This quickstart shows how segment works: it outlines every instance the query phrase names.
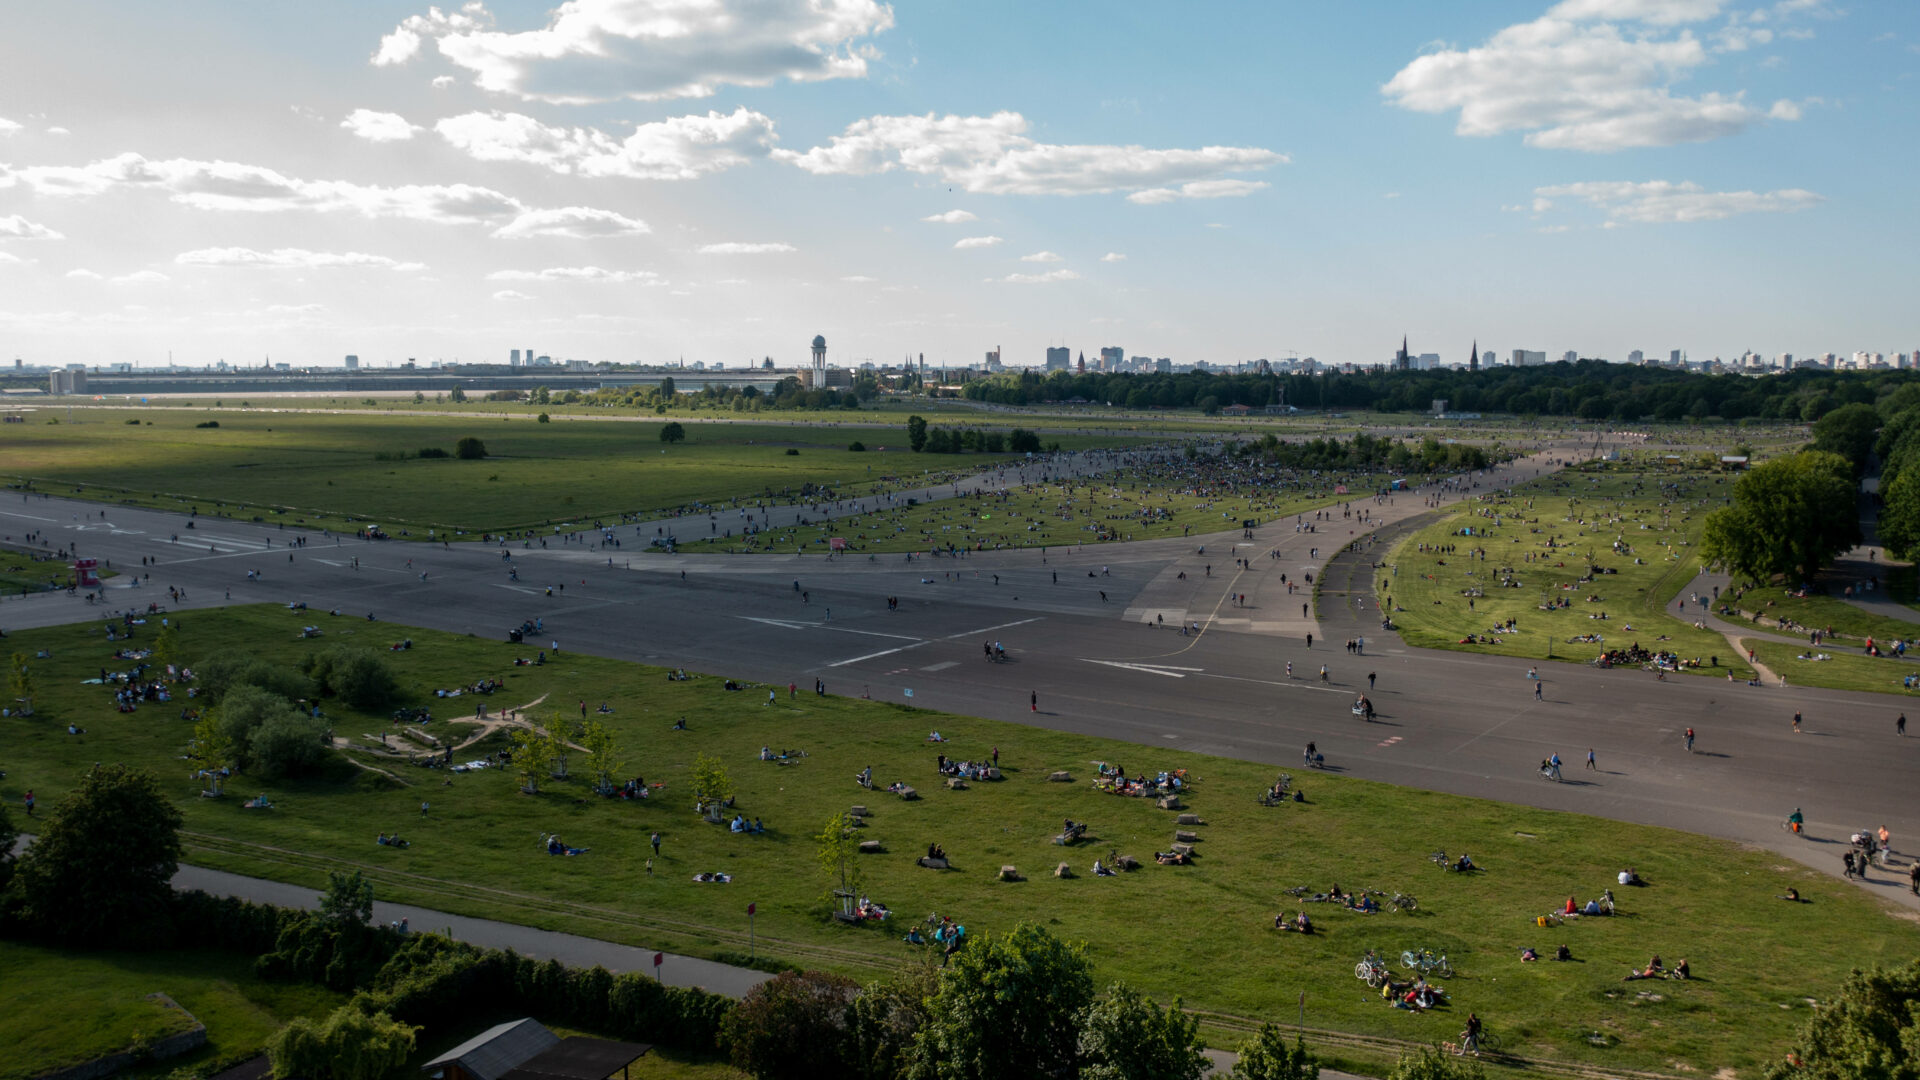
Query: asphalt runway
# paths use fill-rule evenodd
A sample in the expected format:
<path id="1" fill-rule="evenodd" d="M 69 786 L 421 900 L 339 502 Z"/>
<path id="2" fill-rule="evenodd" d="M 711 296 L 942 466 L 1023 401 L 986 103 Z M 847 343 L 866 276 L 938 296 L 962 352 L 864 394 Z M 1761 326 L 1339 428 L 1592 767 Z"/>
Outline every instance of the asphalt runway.
<path id="1" fill-rule="evenodd" d="M 1905 704 L 1893 696 L 1778 687 L 1545 663 L 1539 700 L 1525 660 L 1409 648 L 1380 628 L 1369 576 L 1392 540 L 1343 556 L 1339 549 L 1371 531 L 1359 520 L 1283 522 L 1206 537 L 949 557 L 643 554 L 656 522 L 620 526 L 623 548 L 601 549 L 592 530 L 578 543 L 500 547 L 365 541 L 202 517 L 190 531 L 183 515 L 11 494 L 0 499 L 0 535 L 36 532 L 129 574 L 152 556 L 146 585 L 115 577 L 99 606 L 59 593 L 0 601 L 0 626 L 10 634 L 158 603 L 179 611 L 228 603 L 307 602 L 312 623 L 365 617 L 499 639 L 526 618 L 545 621 L 541 640 L 502 648 L 503 656 L 550 647 L 778 684 L 825 682 L 828 691 L 1278 765 L 1312 788 L 1300 755 L 1310 739 L 1339 774 L 1712 834 L 1769 848 L 1837 876 L 1849 832 L 1886 824 L 1897 852 L 1920 849 L 1915 801 L 1920 739 L 1896 738 L 1893 720 Z M 1390 504 L 1356 498 L 1388 538 L 1430 514 L 1420 492 L 1400 492 Z M 1909 906 L 1904 853 L 1863 887 Z M 1482 491 L 1538 472 L 1540 462 L 1522 461 L 1506 474 L 1477 478 Z M 1376 674 L 1374 723 L 1348 711 Z M 1307 573 L 1323 575 L 1319 610 L 1303 618 Z M 1472 847 L 1435 822 L 1423 824 L 1436 848 Z M 1797 805 L 1807 813 L 1806 837 L 1784 834 L 1778 823 Z M 1564 783 L 1542 780 L 1536 765 L 1553 752 L 1564 760 Z M 1008 661 L 987 662 L 982 645 L 1002 642 Z M 1696 753 L 1686 752 L 1681 732 L 1697 729 Z M 1795 710 L 1806 714 L 1803 735 L 1789 728 Z M 167 586 L 186 589 L 185 602 L 169 602 Z M 1344 647 L 1364 635 L 1364 655 Z M 1590 747 L 1599 769 L 1583 768 Z"/>

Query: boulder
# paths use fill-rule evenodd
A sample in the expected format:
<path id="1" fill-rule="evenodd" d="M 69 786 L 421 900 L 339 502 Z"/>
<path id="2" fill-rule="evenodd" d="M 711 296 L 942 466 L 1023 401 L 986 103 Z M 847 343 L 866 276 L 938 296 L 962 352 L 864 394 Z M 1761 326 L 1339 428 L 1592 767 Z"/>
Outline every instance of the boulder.
<path id="1" fill-rule="evenodd" d="M 1181 809 L 1181 803 L 1178 795 L 1170 794 L 1160 798 L 1157 802 L 1157 806 L 1162 809 L 1169 810 L 1177 810 Z"/>
<path id="2" fill-rule="evenodd" d="M 1197 826 L 1203 823 L 1197 814 L 1191 813 L 1181 813 L 1176 820 L 1178 825 L 1188 825 Z"/>
<path id="3" fill-rule="evenodd" d="M 1074 875 L 1069 864 L 1065 862 L 1061 862 L 1057 866 L 1054 872 L 1054 876 L 1061 879 L 1072 878 Z"/>
<path id="4" fill-rule="evenodd" d="M 948 860 L 941 858 L 922 857 L 918 860 L 918 865 L 926 868 L 938 870 L 945 870 L 949 868 Z"/>
<path id="5" fill-rule="evenodd" d="M 1199 839 L 1197 833 L 1186 830 L 1176 830 L 1175 835 L 1175 841 L 1188 844 L 1196 843 Z"/>
<path id="6" fill-rule="evenodd" d="M 1117 857 L 1114 861 L 1113 865 L 1119 869 L 1127 871 L 1138 869 L 1141 864 L 1134 856 L 1124 854 Z"/>
<path id="7" fill-rule="evenodd" d="M 911 787 L 904 787 L 898 793 L 899 798 L 904 801 L 911 801 L 918 798 L 917 790 Z"/>
<path id="8" fill-rule="evenodd" d="M 868 840 L 870 841 L 862 841 L 859 845 L 859 849 L 861 853 L 872 854 L 883 852 L 883 847 L 880 841 Z"/>
<path id="9" fill-rule="evenodd" d="M 1050 774 L 1048 778 L 1049 782 L 1072 782 L 1072 777 L 1070 773 L 1066 771 L 1057 771 Z"/>
<path id="10" fill-rule="evenodd" d="M 946 779 L 945 785 L 949 790 L 966 790 L 968 786 L 964 780 L 957 777 Z"/>
<path id="11" fill-rule="evenodd" d="M 998 880 L 1005 882 L 1013 882 L 1020 881 L 1021 878 L 1015 866 L 1010 864 L 1001 866 L 998 875 Z"/>

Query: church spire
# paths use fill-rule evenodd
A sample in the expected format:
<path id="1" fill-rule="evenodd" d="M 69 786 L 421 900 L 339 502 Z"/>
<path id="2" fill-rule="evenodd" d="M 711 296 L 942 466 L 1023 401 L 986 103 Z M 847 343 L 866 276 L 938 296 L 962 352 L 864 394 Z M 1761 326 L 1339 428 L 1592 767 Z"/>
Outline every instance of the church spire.
<path id="1" fill-rule="evenodd" d="M 1470 354 L 1469 371 L 1478 371 L 1479 367 L 1479 351 L 1477 347 L 1477 337 L 1474 341 Z"/>

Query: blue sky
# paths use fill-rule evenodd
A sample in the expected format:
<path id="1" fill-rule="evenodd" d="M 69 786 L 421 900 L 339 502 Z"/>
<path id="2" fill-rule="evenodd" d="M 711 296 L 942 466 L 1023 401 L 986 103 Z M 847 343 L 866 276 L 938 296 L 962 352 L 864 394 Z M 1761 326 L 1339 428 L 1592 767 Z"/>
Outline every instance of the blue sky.
<path id="1" fill-rule="evenodd" d="M 827 0 L 580 0 L 567 4 L 130 5 L 74 0 L 0 10 L 0 353 L 38 363 L 288 361 L 504 360 L 510 347 L 587 360 L 799 361 L 814 332 L 828 336 L 834 360 L 968 362 L 999 345 L 1010 363 L 1039 363 L 1048 344 L 1217 362 L 1292 355 L 1377 363 L 1400 341 L 1459 361 L 1470 344 L 1624 358 L 1629 349 L 1711 355 L 1919 350 L 1915 189 L 1920 8 L 1905 2 L 1614 0 L 1514 3 L 1017 4 Z"/>

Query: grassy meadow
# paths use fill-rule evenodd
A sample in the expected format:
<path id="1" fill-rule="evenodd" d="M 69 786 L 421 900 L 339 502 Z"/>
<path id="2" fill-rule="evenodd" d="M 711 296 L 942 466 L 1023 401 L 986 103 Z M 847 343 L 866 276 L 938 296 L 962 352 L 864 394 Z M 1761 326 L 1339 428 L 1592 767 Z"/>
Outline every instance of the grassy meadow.
<path id="1" fill-rule="evenodd" d="M 618 774 L 658 785 L 644 802 L 594 797 L 583 754 L 573 756 L 573 777 L 521 795 L 519 778 L 499 769 L 456 774 L 414 766 L 379 742 L 408 743 L 384 717 L 335 711 L 333 729 L 349 748 L 323 774 L 279 783 L 239 775 L 223 799 L 202 799 L 181 755 L 190 734 L 181 699 L 120 715 L 94 678 L 115 649 L 96 625 L 14 632 L 11 647 L 33 657 L 37 715 L 0 721 L 8 751 L 0 798 L 15 802 L 31 786 L 48 809 L 92 761 L 117 759 L 155 770 L 183 808 L 189 861 L 319 888 L 330 869 L 364 869 L 383 898 L 728 960 L 748 952 L 747 903 L 759 904 L 755 947 L 760 958 L 868 977 L 909 957 L 900 935 L 930 912 L 954 915 L 977 935 L 1030 919 L 1087 944 L 1100 981 L 1124 977 L 1163 999 L 1178 995 L 1228 1029 L 1256 1019 L 1289 1019 L 1305 991 L 1309 1026 L 1383 1040 L 1448 1039 L 1472 1008 L 1526 1058 L 1619 1069 L 1750 1071 L 1771 1060 L 1850 966 L 1905 960 L 1920 950 L 1920 928 L 1838 880 L 1729 843 L 1691 834 L 1295 771 L 1307 801 L 1266 808 L 1255 799 L 1276 773 L 1268 766 L 858 700 L 754 687 L 728 692 L 715 677 L 670 682 L 661 670 L 573 654 L 543 666 L 513 666 L 523 647 L 391 625 L 334 621 L 320 640 L 296 638 L 304 613 L 260 606 L 184 616 L 182 655 L 205 658 L 236 650 L 291 665 L 314 649 L 412 638 L 412 651 L 387 654 L 411 702 L 434 708 L 426 733 L 445 739 L 473 733 L 472 706 L 521 707 L 536 720 L 606 704 L 624 762 Z M 884 849 L 858 859 L 863 891 L 897 913 L 884 925 L 835 923 L 814 837 L 831 816 L 858 802 L 872 811 L 859 835 Z M 1388 1008 L 1351 974 L 1359 955 L 1422 947 L 1450 954 L 1452 1008 L 1419 1015 Z M 1186 769 L 1189 807 L 1202 818 L 1193 866 L 1155 866 L 1151 856 L 1174 842 L 1175 815 L 1146 800 L 1106 795 L 1091 784 L 1096 760 L 1123 764 L 1130 774 Z M 740 813 L 766 822 L 765 835 L 735 835 L 693 813 L 689 771 L 698 755 L 717 757 L 734 781 Z M 1417 912 L 1364 915 L 1295 900 L 1284 890 L 1335 885 L 1417 895 Z M 1538 928 L 1532 917 L 1599 894 L 1623 865 L 1635 865 L 1651 886 L 1619 890 L 1623 915 Z M 934 754 L 978 760 L 998 748 L 1006 780 L 950 791 L 938 781 Z M 1621 976 L 1652 954 L 1691 960 L 1694 982 L 1622 984 Z M 1448 874 L 1426 859 L 1432 849 L 1469 850 L 1486 874 Z M 1143 868 L 1111 879 L 1091 876 L 1091 861 L 1116 851 L 1143 859 Z M 853 774 L 869 765 L 878 786 L 900 780 L 920 790 L 915 802 L 855 787 Z M 1576 963 L 1519 964 L 1518 949 L 1570 945 Z M 506 689 L 489 697 L 433 698 L 432 691 L 500 678 Z M 1320 930 L 1309 937 L 1275 932 L 1273 918 L 1306 909 Z M 1090 839 L 1069 849 L 1050 842 L 1065 817 L 1090 823 Z M 929 843 L 943 844 L 953 863 L 944 873 L 915 865 Z M 506 745 L 499 730 L 454 755 L 461 762 Z M 574 858 L 544 854 L 544 833 L 590 851 Z M 790 765 L 760 761 L 761 747 L 805 752 Z M 241 809 L 240 800 L 265 791 L 276 805 L 267 813 Z M 1814 902 L 1788 906 L 1773 898 L 1791 884 Z M 374 844 L 379 831 L 406 837 L 405 850 Z M 727 885 L 692 880 L 711 870 L 732 875 Z M 1025 880 L 996 881 L 1000 866 L 1015 865 Z M 650 833 L 663 843 L 650 870 Z"/>
<path id="2" fill-rule="evenodd" d="M 1595 463 L 1462 502 L 1435 524 L 1410 535 L 1386 555 L 1374 578 L 1377 593 L 1392 600 L 1395 620 L 1408 644 L 1542 660 L 1589 661 L 1604 651 L 1636 643 L 1649 650 L 1669 650 L 1702 666 L 1683 670 L 1723 676 L 1734 659 L 1724 636 L 1665 614 L 1664 605 L 1693 581 L 1702 567 L 1696 548 L 1706 514 L 1730 498 L 1731 482 L 1725 475 L 1628 463 Z M 1513 633 L 1501 629 L 1512 618 Z"/>

